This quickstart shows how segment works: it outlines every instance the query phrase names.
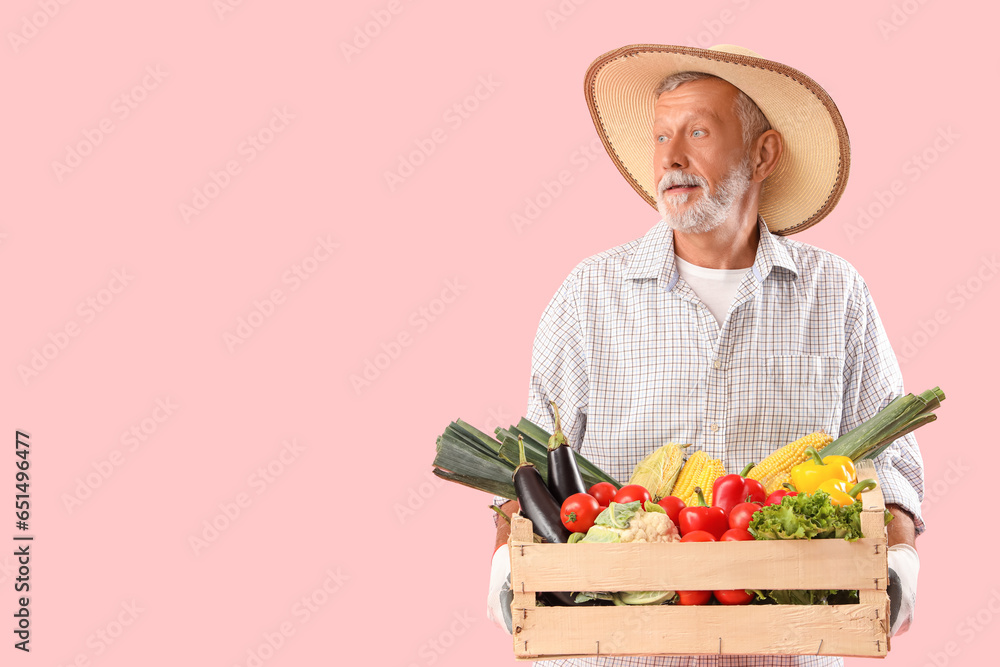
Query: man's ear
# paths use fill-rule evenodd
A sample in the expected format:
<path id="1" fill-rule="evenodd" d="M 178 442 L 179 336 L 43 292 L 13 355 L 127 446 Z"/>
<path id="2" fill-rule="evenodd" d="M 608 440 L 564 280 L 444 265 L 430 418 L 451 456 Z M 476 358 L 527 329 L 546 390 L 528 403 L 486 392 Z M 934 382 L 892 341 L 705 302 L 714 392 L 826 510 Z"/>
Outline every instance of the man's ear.
<path id="1" fill-rule="evenodd" d="M 783 150 L 783 143 L 781 135 L 775 130 L 771 129 L 763 133 L 756 141 L 754 145 L 754 167 L 752 178 L 753 182 L 762 182 L 773 172 L 777 165 Z"/>

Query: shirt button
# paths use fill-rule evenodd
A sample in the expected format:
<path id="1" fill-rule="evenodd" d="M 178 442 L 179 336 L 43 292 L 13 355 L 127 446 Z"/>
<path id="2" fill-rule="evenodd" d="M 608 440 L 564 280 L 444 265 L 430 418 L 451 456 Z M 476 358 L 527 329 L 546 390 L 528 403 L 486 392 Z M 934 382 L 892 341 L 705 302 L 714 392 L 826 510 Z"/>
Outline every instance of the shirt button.
<path id="1" fill-rule="evenodd" d="M 721 368 L 721 362 L 717 359 L 716 358 L 713 365 L 715 369 L 717 369 Z"/>
<path id="2" fill-rule="evenodd" d="M 717 432 L 719 429 L 719 427 L 717 423 L 712 423 L 710 429 L 711 427 L 712 432 Z"/>

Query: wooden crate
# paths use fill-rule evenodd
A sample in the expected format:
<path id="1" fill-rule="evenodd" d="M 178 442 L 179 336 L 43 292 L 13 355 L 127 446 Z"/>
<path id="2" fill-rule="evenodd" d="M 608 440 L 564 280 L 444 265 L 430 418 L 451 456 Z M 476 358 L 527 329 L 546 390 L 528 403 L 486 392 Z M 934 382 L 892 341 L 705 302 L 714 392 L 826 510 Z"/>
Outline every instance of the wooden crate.
<path id="1" fill-rule="evenodd" d="M 519 515 L 514 516 L 510 541 L 513 599 L 512 609 L 514 653 L 519 660 L 618 655 L 717 654 L 784 654 L 885 657 L 888 651 L 887 543 L 882 492 L 877 488 L 863 494 L 862 539 L 852 542 L 837 540 L 638 544 L 534 544 L 531 522 Z M 645 606 L 552 607 L 536 606 L 536 591 L 573 591 L 725 590 L 736 589 L 858 589 L 860 604 L 843 605 Z M 858 464 L 858 479 L 877 478 L 870 460 Z"/>

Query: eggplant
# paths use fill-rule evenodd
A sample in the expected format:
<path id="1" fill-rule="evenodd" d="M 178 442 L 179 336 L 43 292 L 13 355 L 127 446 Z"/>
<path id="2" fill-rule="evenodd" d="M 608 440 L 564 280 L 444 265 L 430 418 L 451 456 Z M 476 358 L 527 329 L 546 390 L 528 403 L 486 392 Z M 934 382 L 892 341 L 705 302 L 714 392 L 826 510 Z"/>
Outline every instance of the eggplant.
<path id="1" fill-rule="evenodd" d="M 520 463 L 513 473 L 513 480 L 521 513 L 532 522 L 534 532 L 550 543 L 566 543 L 571 534 L 562 522 L 561 515 L 561 504 L 555 500 L 535 466 L 526 460 L 523 436 L 519 436 Z M 576 604 L 573 593 L 563 592 L 547 592 L 538 594 L 550 606 L 590 606 L 594 601 Z"/>
<path id="2" fill-rule="evenodd" d="M 513 473 L 513 481 L 521 513 L 532 522 L 534 532 L 550 543 L 567 543 L 571 533 L 561 521 L 561 503 L 556 501 L 546 485 L 536 467 L 526 460 L 523 437 L 519 436 L 520 463 Z"/>
<path id="3" fill-rule="evenodd" d="M 554 430 L 549 439 L 547 456 L 548 466 L 547 474 L 548 480 L 548 487 L 557 502 L 561 505 L 566 498 L 577 493 L 587 493 L 587 488 L 577 465 L 575 453 L 561 429 L 559 411 L 554 401 L 549 401 L 554 413 Z"/>

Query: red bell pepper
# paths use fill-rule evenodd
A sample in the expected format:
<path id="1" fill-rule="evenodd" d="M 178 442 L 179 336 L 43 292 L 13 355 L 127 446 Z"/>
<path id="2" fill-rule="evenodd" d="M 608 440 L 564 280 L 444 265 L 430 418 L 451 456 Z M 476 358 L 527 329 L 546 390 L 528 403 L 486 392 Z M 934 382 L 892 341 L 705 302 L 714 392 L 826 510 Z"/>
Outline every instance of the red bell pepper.
<path id="1" fill-rule="evenodd" d="M 762 484 L 756 480 L 744 478 L 756 464 L 750 462 L 740 474 L 730 474 L 717 478 L 713 485 L 713 506 L 722 508 L 726 515 L 738 504 L 745 502 L 755 502 L 764 503 L 767 498 L 767 494 Z"/>
<path id="2" fill-rule="evenodd" d="M 700 504 L 686 507 L 680 510 L 679 517 L 679 526 L 682 537 L 691 531 L 703 530 L 709 533 L 718 540 L 729 527 L 726 513 L 719 507 L 707 506 L 702 489 L 696 486 L 696 493 Z"/>

